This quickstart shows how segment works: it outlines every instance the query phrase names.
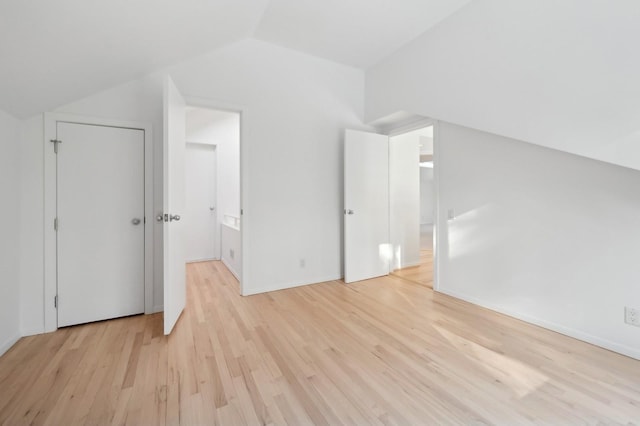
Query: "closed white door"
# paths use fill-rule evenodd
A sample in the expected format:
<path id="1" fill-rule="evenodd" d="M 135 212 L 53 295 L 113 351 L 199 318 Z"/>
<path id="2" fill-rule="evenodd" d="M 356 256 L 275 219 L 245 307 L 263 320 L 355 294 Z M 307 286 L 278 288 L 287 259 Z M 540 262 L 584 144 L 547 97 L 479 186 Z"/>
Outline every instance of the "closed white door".
<path id="1" fill-rule="evenodd" d="M 144 313 L 144 131 L 140 130 L 72 123 L 57 122 L 58 151 L 57 160 L 57 217 L 58 327 Z"/>
<path id="2" fill-rule="evenodd" d="M 387 136 L 360 131 L 346 130 L 345 135 L 344 168 L 344 191 L 345 197 L 344 226 L 345 234 L 344 243 L 345 283 L 353 282 L 385 275 L 388 275 L 392 253 L 389 237 L 389 141 Z"/>
<path id="3" fill-rule="evenodd" d="M 185 168 L 186 102 L 170 77 L 166 75 L 164 83 L 164 122 L 163 151 L 164 161 L 163 168 L 164 178 L 163 185 L 164 207 L 164 280 L 164 334 L 170 334 L 186 305 L 185 248 L 185 222 L 191 219 L 185 216 Z"/>
<path id="4" fill-rule="evenodd" d="M 187 262 L 219 259 L 217 237 L 216 186 L 216 149 L 215 145 L 196 143 L 187 143 L 185 161 L 186 183 L 186 216 L 189 220 L 185 222 L 186 232 L 186 241 L 185 246 Z"/>

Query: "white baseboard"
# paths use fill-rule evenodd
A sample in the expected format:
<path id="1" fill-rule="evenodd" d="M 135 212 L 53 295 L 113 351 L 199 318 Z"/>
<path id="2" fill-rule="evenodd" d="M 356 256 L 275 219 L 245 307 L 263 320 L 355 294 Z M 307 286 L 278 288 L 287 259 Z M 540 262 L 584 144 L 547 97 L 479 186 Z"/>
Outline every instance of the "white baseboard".
<path id="1" fill-rule="evenodd" d="M 469 296 L 453 291 L 439 289 L 438 292 L 442 293 L 503 314 L 559 333 L 621 354 L 636 359 L 640 360 L 640 350 L 605 339 L 549 321 L 517 312 L 507 308 L 493 304 L 485 302 L 477 298 Z"/>
<path id="2" fill-rule="evenodd" d="M 184 263 L 190 264 L 191 263 L 195 263 L 211 261 L 216 261 L 221 259 L 217 258 L 213 257 L 215 258 L 206 258 L 190 260 L 188 260 Z"/>
<path id="3" fill-rule="evenodd" d="M 225 258 L 222 258 L 221 260 L 222 262 L 227 268 L 235 277 L 239 282 L 240 280 L 239 274 L 236 271 Z"/>
<path id="4" fill-rule="evenodd" d="M 302 282 L 297 282 L 283 283 L 275 284 L 254 289 L 243 289 L 243 296 L 248 296 L 263 293 L 274 291 L 282 290 L 309 285 L 332 281 L 342 280 L 342 276 L 337 276 L 333 275 L 335 276 L 317 278 L 315 279 Z"/>
<path id="5" fill-rule="evenodd" d="M 0 356 L 1 356 L 9 350 L 21 337 L 22 336 L 16 335 L 15 335 L 0 344 Z"/>
<path id="6" fill-rule="evenodd" d="M 164 312 L 164 306 L 162 305 L 157 305 L 153 307 L 153 309 L 152 313 Z"/>
<path id="7" fill-rule="evenodd" d="M 44 328 L 34 328 L 30 329 L 22 330 L 21 333 L 22 337 L 32 336 L 35 335 L 43 334 L 45 333 Z"/>

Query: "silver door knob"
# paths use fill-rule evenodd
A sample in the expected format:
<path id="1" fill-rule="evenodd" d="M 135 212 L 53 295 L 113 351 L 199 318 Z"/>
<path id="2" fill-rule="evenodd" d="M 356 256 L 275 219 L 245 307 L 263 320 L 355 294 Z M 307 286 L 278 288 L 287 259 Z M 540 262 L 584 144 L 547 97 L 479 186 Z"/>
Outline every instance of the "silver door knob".
<path id="1" fill-rule="evenodd" d="M 355 214 L 354 213 L 354 211 L 350 209 L 346 211 L 346 214 L 351 215 Z"/>
<path id="2" fill-rule="evenodd" d="M 215 207 L 209 207 L 210 212 L 211 211 L 214 211 L 215 209 Z"/>
<path id="3" fill-rule="evenodd" d="M 141 223 L 141 219 L 137 218 L 133 218 L 131 222 L 134 225 L 139 225 Z"/>
<path id="4" fill-rule="evenodd" d="M 169 218 L 170 221 L 180 221 L 181 218 L 180 215 L 170 215 Z"/>

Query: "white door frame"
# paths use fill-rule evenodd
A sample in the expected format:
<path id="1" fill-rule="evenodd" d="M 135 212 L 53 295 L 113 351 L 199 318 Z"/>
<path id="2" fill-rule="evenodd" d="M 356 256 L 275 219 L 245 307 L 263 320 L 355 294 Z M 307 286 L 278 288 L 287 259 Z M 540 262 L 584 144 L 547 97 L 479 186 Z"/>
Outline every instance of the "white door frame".
<path id="1" fill-rule="evenodd" d="M 57 181 L 56 156 L 53 145 L 50 141 L 56 138 L 58 122 L 94 125 L 141 130 L 144 132 L 144 173 L 145 213 L 144 244 L 145 248 L 144 259 L 145 314 L 153 313 L 153 232 L 155 221 L 153 213 L 153 159 L 152 124 L 92 117 L 63 113 L 44 113 L 44 138 L 43 142 L 44 156 L 44 307 L 44 331 L 49 332 L 57 330 L 57 310 L 53 303 L 57 292 L 57 255 L 56 232 L 54 228 L 57 206 Z M 60 149 L 65 149 L 63 141 Z"/>
<path id="2" fill-rule="evenodd" d="M 184 95 L 187 106 L 231 112 L 239 114 L 240 128 L 239 136 L 240 176 L 240 245 L 242 264 L 239 279 L 240 295 L 246 295 L 244 288 L 251 288 L 247 285 L 248 279 L 248 266 L 250 263 L 250 254 L 248 248 L 249 223 L 248 216 L 245 211 L 249 207 L 248 198 L 249 177 L 248 168 L 248 145 L 247 141 L 248 127 L 247 122 L 248 108 L 243 106 L 213 99 Z"/>
<path id="3" fill-rule="evenodd" d="M 387 129 L 386 135 L 390 137 L 400 135 L 411 131 L 430 126 L 433 126 L 434 137 L 433 138 L 433 146 L 434 152 L 433 156 L 434 190 L 434 221 L 433 244 L 433 290 L 437 292 L 439 288 L 440 264 L 440 247 L 438 235 L 446 230 L 446 224 L 441 224 L 440 203 L 440 194 L 439 141 L 439 121 L 425 117 L 425 118 L 411 123 L 407 125 L 401 125 Z"/>

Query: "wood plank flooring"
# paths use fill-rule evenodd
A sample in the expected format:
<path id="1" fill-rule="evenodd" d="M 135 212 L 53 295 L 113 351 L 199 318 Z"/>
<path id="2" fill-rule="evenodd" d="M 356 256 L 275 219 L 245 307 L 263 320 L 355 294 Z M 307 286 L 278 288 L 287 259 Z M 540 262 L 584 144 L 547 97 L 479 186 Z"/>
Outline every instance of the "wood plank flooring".
<path id="1" fill-rule="evenodd" d="M 396 270 L 391 274 L 419 284 L 424 285 L 430 288 L 433 288 L 433 249 L 420 249 L 420 265 L 409 267 Z"/>
<path id="2" fill-rule="evenodd" d="M 364 424 L 640 424 L 640 362 L 436 293 L 422 285 L 393 276 L 346 285 L 341 282 L 330 282 L 242 298 L 238 294 L 238 283 L 220 262 L 188 264 L 188 305 L 169 339 L 162 335 L 162 315 L 132 317 L 63 329 L 51 334 L 23 338 L 0 359 L 0 425 L 42 424 L 61 425 L 125 424 L 140 425 L 261 424 L 317 425 Z"/>

